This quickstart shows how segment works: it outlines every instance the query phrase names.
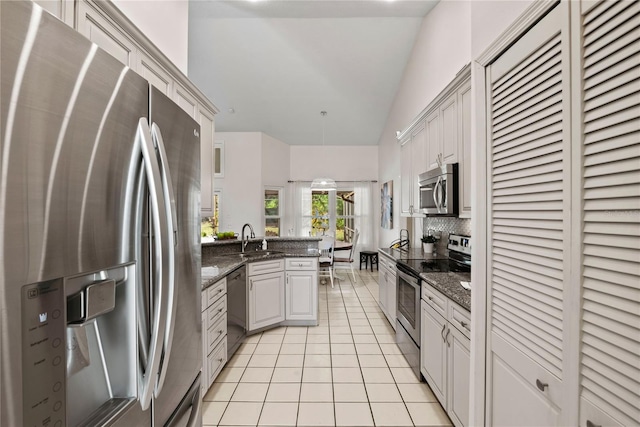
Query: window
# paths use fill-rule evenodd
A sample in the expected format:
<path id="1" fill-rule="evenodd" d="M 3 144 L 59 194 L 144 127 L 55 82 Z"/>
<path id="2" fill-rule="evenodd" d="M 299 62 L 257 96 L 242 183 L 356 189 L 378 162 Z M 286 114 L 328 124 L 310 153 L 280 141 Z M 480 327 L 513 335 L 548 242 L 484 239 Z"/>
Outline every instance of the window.
<path id="1" fill-rule="evenodd" d="M 334 235 L 337 241 L 352 241 L 354 230 L 354 189 L 340 189 L 336 191 L 319 191 L 313 190 L 311 193 L 311 211 L 310 213 L 311 235 L 318 236 L 329 233 Z"/>
<path id="2" fill-rule="evenodd" d="M 278 187 L 270 187 L 265 188 L 264 197 L 264 204 L 265 208 L 264 212 L 265 222 L 265 236 L 281 236 L 281 217 L 282 195 L 282 188 Z"/>
<path id="3" fill-rule="evenodd" d="M 201 222 L 201 237 L 211 238 L 217 233 L 219 232 L 220 220 L 220 212 L 221 190 L 214 190 L 213 199 L 213 216 L 209 217 L 202 217 Z"/>
<path id="4" fill-rule="evenodd" d="M 224 178 L 224 141 L 214 141 L 214 178 Z"/>
<path id="5" fill-rule="evenodd" d="M 354 205 L 354 190 L 339 191 L 339 189 L 336 193 L 336 240 L 350 242 L 352 241 L 355 228 Z"/>

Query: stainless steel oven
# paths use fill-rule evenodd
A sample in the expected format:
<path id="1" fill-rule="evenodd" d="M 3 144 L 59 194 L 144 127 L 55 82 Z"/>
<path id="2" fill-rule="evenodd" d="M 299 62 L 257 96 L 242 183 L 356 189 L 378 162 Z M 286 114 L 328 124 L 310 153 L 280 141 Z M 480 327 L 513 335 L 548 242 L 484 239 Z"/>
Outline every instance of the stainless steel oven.
<path id="1" fill-rule="evenodd" d="M 421 287 L 421 279 L 408 268 L 404 266 L 399 262 L 397 265 L 397 306 L 396 343 L 400 348 L 405 358 L 418 377 L 420 379 L 420 309 Z"/>

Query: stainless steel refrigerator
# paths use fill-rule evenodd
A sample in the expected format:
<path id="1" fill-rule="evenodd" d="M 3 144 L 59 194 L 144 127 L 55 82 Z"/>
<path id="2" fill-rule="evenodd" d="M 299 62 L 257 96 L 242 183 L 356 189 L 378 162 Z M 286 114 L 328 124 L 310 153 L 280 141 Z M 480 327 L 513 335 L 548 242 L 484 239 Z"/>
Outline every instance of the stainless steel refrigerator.
<path id="1" fill-rule="evenodd" d="M 1 1 L 0 6 L 1 34 L 0 83 L 0 351 L 0 426 L 131 426 L 200 425 L 201 318 L 200 313 L 200 157 L 199 125 L 170 100 L 141 77 L 30 1 Z"/>

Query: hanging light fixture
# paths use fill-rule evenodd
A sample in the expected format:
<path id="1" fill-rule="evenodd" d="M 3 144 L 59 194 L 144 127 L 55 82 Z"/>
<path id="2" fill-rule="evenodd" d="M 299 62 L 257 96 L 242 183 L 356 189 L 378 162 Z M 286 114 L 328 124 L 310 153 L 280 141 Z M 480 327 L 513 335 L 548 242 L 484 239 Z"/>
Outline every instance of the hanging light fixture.
<path id="1" fill-rule="evenodd" d="M 313 190 L 332 191 L 336 191 L 337 187 L 336 183 L 333 179 L 329 178 L 315 178 L 311 184 L 311 189 Z M 323 118 L 322 135 L 322 145 L 324 151 L 325 141 L 325 121 L 327 113 L 326 111 L 321 111 L 320 113 Z"/>

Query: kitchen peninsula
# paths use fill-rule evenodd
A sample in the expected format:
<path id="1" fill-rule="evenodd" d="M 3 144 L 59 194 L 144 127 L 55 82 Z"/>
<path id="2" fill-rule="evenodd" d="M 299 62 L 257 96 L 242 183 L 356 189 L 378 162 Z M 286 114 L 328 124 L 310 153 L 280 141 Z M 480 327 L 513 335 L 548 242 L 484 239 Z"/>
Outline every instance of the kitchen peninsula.
<path id="1" fill-rule="evenodd" d="M 266 249 L 262 250 L 263 238 L 251 238 L 244 242 L 236 240 L 226 240 L 202 244 L 202 319 L 203 341 L 203 391 L 207 390 L 226 363 L 241 344 L 246 336 L 278 326 L 316 326 L 318 322 L 318 243 L 321 238 L 300 238 L 292 237 L 282 238 L 266 237 Z"/>
<path id="2" fill-rule="evenodd" d="M 261 246 L 262 238 L 254 238 L 248 239 L 248 244 L 245 249 L 245 256 L 241 255 L 242 248 L 240 240 L 225 240 L 202 243 L 202 289 L 204 290 L 239 267 L 250 262 L 274 259 L 308 257 L 319 257 L 318 242 L 322 239 L 314 237 L 265 237 L 268 249 L 262 251 Z"/>

